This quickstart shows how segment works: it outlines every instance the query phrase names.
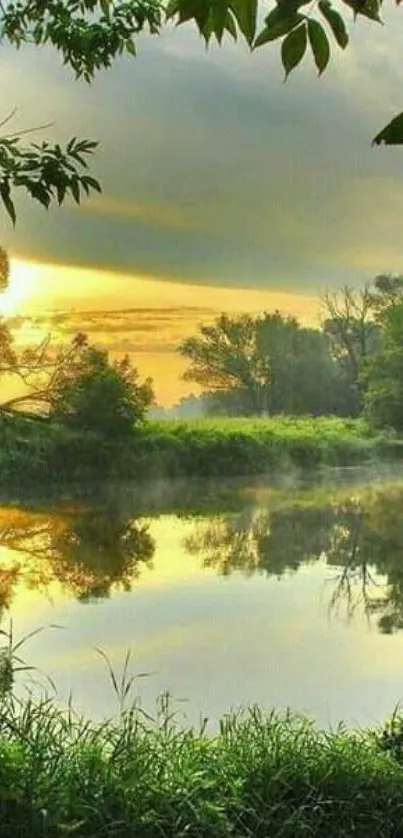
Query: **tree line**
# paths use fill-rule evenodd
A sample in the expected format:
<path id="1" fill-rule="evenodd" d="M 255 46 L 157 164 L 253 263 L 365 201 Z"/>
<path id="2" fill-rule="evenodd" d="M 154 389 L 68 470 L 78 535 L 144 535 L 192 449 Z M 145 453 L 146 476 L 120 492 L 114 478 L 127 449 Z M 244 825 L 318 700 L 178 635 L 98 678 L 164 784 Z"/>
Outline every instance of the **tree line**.
<path id="1" fill-rule="evenodd" d="M 295 317 L 285 316 L 278 311 L 254 315 L 244 314 L 233 316 L 222 314 L 211 324 L 199 326 L 198 334 L 183 341 L 179 351 L 189 365 L 184 377 L 203 389 L 198 402 L 204 412 L 211 415 L 256 416 L 282 414 L 319 416 L 332 415 L 357 417 L 364 414 L 378 425 L 403 430 L 403 275 L 381 274 L 362 288 L 345 287 L 338 291 L 324 294 L 320 328 L 302 326 Z M 195 397 L 183 400 L 178 409 L 195 408 Z"/>

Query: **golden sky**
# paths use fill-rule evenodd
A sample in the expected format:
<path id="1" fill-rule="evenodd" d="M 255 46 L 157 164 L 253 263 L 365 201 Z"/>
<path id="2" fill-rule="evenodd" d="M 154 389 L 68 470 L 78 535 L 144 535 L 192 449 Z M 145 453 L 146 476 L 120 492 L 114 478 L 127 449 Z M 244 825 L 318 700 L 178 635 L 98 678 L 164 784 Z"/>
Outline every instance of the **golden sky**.
<path id="1" fill-rule="evenodd" d="M 153 377 L 157 401 L 165 405 L 173 404 L 183 395 L 197 390 L 194 385 L 183 383 L 182 378 L 186 366 L 176 350 L 180 341 L 195 332 L 199 324 L 210 321 L 221 312 L 259 312 L 278 308 L 286 313 L 295 314 L 303 323 L 312 324 L 317 318 L 319 302 L 316 297 L 297 293 L 213 287 L 208 289 L 198 285 L 164 281 L 149 277 L 126 276 L 115 272 L 96 269 L 66 267 L 12 259 L 9 289 L 0 296 L 0 312 L 9 317 L 19 344 L 39 340 L 48 332 L 58 339 L 68 340 L 78 331 L 84 331 L 92 341 L 107 348 L 113 355 L 127 351 L 143 376 Z"/>

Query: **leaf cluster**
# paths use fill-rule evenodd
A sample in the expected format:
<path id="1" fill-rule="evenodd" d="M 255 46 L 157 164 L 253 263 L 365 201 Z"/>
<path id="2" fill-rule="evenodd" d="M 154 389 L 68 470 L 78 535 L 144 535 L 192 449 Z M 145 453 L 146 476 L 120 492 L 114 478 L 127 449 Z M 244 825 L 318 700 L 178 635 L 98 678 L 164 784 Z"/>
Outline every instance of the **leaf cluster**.
<path id="1" fill-rule="evenodd" d="M 90 81 L 98 69 L 110 67 L 115 59 L 124 53 L 135 54 L 134 35 L 143 30 L 147 25 L 152 33 L 157 33 L 161 24 L 161 6 L 158 0 L 127 0 L 127 2 L 114 2 L 108 0 L 38 0 L 19 0 L 7 4 L 2 15 L 0 30 L 0 37 L 17 48 L 26 43 L 32 43 L 38 46 L 50 43 L 61 55 L 64 63 L 72 68 L 76 75 Z"/>
<path id="2" fill-rule="evenodd" d="M 64 149 L 58 144 L 51 146 L 47 141 L 40 144 L 32 143 L 27 147 L 22 145 L 20 136 L 0 139 L 0 196 L 4 206 L 13 223 L 16 223 L 16 211 L 12 192 L 16 189 L 24 189 L 38 203 L 47 209 L 54 197 L 60 206 L 69 194 L 79 205 L 83 191 L 87 195 L 92 191 L 101 191 L 98 181 L 83 170 L 87 169 L 87 156 L 92 155 L 98 144 L 89 140 L 72 138 Z"/>

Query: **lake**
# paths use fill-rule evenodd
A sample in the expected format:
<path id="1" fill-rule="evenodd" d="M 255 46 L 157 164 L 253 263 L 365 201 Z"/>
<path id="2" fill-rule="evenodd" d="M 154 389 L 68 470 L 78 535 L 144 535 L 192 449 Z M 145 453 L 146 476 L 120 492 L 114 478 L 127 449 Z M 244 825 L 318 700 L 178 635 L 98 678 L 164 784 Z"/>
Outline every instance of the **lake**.
<path id="1" fill-rule="evenodd" d="M 0 510 L 0 611 L 3 628 L 7 628 L 11 617 L 17 639 L 41 626 L 45 629 L 28 641 L 20 652 L 26 660 L 51 676 L 62 700 L 72 692 L 76 707 L 97 718 L 114 713 L 118 707 L 104 663 L 95 648 L 102 648 L 119 674 L 128 648 L 132 650 L 131 671 L 148 675 L 137 680 L 135 690 L 145 708 L 153 711 L 156 698 L 166 688 L 175 697 L 177 709 L 191 724 L 206 716 L 213 720 L 232 708 L 257 703 L 266 709 L 288 707 L 307 712 L 321 724 L 334 724 L 342 719 L 351 726 L 385 720 L 403 696 L 403 472 L 369 468 L 337 470 L 296 481 L 284 477 L 270 483 L 224 482 L 160 483 L 141 487 L 116 485 L 93 491 L 80 499 L 71 492 L 59 498 L 3 500 Z"/>

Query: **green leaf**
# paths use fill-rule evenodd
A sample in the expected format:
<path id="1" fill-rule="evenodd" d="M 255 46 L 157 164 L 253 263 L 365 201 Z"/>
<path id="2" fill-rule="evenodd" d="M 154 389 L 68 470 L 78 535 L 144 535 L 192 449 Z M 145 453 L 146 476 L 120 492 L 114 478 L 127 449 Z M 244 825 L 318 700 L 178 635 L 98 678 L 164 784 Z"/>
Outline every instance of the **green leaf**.
<path id="1" fill-rule="evenodd" d="M 211 3 L 207 0 L 179 0 L 176 10 L 179 18 L 178 23 L 182 24 L 192 20 L 196 23 L 200 33 L 203 34 L 203 30 L 208 20 L 211 8 Z M 170 11 L 170 18 L 175 12 Z"/>
<path id="2" fill-rule="evenodd" d="M 166 18 L 169 19 L 173 17 L 179 12 L 180 6 L 181 5 L 180 0 L 170 0 L 166 8 Z"/>
<path id="3" fill-rule="evenodd" d="M 307 45 L 307 30 L 305 22 L 303 22 L 295 29 L 288 34 L 282 43 L 281 56 L 283 65 L 287 78 L 290 73 L 301 61 L 305 53 Z"/>
<path id="4" fill-rule="evenodd" d="M 315 62 L 319 75 L 326 69 L 330 56 L 330 49 L 328 39 L 324 29 L 320 23 L 313 19 L 308 19 L 308 35 Z"/>
<path id="5" fill-rule="evenodd" d="M 373 144 L 379 145 L 383 143 L 387 145 L 399 145 L 403 144 L 403 112 L 397 116 L 387 125 L 381 131 L 373 140 Z"/>
<path id="6" fill-rule="evenodd" d="M 268 17 L 271 17 L 274 12 L 280 13 L 284 17 L 289 17 L 295 13 L 299 10 L 302 5 L 307 5 L 313 1 L 311 0 L 276 0 L 276 5 L 269 14 Z M 264 21 L 267 22 L 267 17 Z"/>
<path id="7" fill-rule="evenodd" d="M 76 203 L 79 204 L 80 202 L 80 196 L 79 185 L 78 181 L 79 180 L 73 179 L 70 186 L 71 192 Z"/>
<path id="8" fill-rule="evenodd" d="M 101 187 L 98 181 L 94 178 L 90 176 L 86 175 L 83 179 L 88 185 L 91 188 L 99 193 L 101 193 L 102 192 Z"/>
<path id="9" fill-rule="evenodd" d="M 342 1 L 354 11 L 354 18 L 358 15 L 366 16 L 368 18 L 377 22 L 382 23 L 380 16 L 381 0 L 344 0 Z"/>
<path id="10" fill-rule="evenodd" d="M 213 6 L 210 14 L 212 31 L 216 36 L 218 43 L 221 44 L 226 24 L 228 13 L 228 0 L 220 0 L 220 2 L 216 2 Z"/>
<path id="11" fill-rule="evenodd" d="M 233 13 L 241 31 L 250 46 L 253 42 L 256 32 L 257 12 L 257 6 L 258 0 L 230 0 L 232 1 L 228 4 Z"/>
<path id="12" fill-rule="evenodd" d="M 5 208 L 12 221 L 14 226 L 16 222 L 16 214 L 14 204 L 10 196 L 10 186 L 8 180 L 3 180 L 5 181 L 0 182 L 0 195 L 3 202 Z"/>
<path id="13" fill-rule="evenodd" d="M 131 55 L 136 56 L 136 47 L 133 39 L 129 38 L 126 42 L 126 49 Z"/>
<path id="14" fill-rule="evenodd" d="M 329 0 L 319 0 L 318 6 L 321 13 L 328 23 L 339 46 L 343 49 L 348 45 L 349 38 L 344 21 L 340 14 L 331 7 Z"/>
<path id="15" fill-rule="evenodd" d="M 225 27 L 234 40 L 237 40 L 237 30 L 232 11 L 228 9 Z"/>
<path id="16" fill-rule="evenodd" d="M 66 184 L 61 182 L 56 184 L 56 188 L 57 198 L 59 206 L 62 204 L 65 197 L 66 191 Z"/>
<path id="17" fill-rule="evenodd" d="M 270 15 L 268 16 L 265 27 L 258 35 L 254 43 L 254 48 L 258 48 L 266 43 L 277 39 L 289 33 L 304 19 L 303 15 L 297 13 L 291 17 L 286 18 L 280 17 L 277 21 L 275 20 L 269 21 Z"/>

